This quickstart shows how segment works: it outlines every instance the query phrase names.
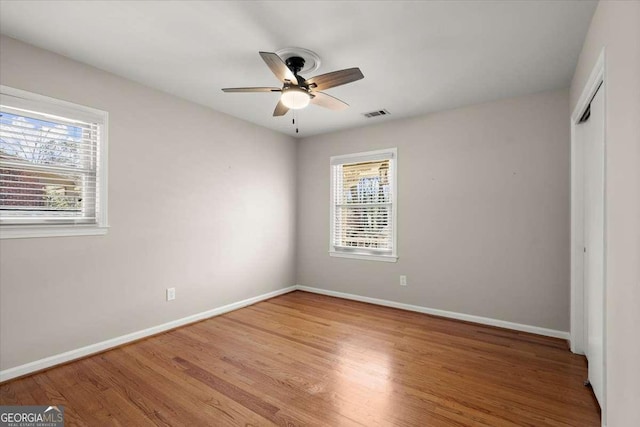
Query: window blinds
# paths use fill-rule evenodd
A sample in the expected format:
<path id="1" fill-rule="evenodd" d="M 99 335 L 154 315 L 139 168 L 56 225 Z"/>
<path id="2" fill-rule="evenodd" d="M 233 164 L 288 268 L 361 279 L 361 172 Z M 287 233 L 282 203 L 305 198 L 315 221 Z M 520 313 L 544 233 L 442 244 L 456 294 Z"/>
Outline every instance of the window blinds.
<path id="1" fill-rule="evenodd" d="M 85 119 L 77 120 L 21 108 L 24 100 L 3 95 L 0 115 L 0 223 L 6 224 L 80 223 L 85 224 L 97 224 L 99 205 L 98 143 L 102 128 L 101 123 Z"/>
<path id="2" fill-rule="evenodd" d="M 385 255 L 391 255 L 394 249 L 394 194 L 393 175 L 394 162 L 393 153 L 366 154 L 362 156 L 343 159 L 335 158 L 332 161 L 333 228 L 332 233 L 332 246 L 335 251 L 358 252 Z"/>

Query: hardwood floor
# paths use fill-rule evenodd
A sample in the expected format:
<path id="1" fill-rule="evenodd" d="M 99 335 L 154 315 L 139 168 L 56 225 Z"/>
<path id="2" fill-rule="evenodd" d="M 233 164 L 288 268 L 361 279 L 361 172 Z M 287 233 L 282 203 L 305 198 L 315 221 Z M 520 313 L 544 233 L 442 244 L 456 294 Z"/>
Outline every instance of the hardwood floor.
<path id="1" fill-rule="evenodd" d="M 67 425 L 177 426 L 296 425 L 333 426 L 580 426 L 599 426 L 599 412 L 589 389 L 581 385 L 586 376 L 586 359 L 570 353 L 562 340 L 505 330 L 298 291 L 18 380 L 0 385 L 0 404 L 64 404 Z"/>

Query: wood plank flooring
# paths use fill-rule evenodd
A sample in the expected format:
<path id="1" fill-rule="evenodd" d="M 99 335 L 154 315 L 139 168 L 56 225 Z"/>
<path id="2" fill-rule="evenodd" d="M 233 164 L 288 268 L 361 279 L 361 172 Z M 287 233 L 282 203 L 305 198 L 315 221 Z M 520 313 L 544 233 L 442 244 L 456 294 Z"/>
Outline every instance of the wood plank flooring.
<path id="1" fill-rule="evenodd" d="M 0 404 L 65 405 L 66 425 L 177 426 L 300 425 L 323 426 L 599 426 L 598 408 L 589 389 L 581 385 L 587 374 L 585 358 L 569 353 L 565 341 L 297 291 L 276 298 L 18 380 L 0 385 Z"/>

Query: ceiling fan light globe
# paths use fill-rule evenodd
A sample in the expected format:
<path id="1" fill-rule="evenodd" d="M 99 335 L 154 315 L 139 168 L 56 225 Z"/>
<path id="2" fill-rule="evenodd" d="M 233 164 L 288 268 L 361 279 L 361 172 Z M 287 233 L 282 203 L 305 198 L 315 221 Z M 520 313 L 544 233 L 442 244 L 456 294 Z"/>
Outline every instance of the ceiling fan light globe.
<path id="1" fill-rule="evenodd" d="M 304 90 L 296 87 L 292 87 L 287 89 L 283 90 L 281 97 L 281 101 L 287 108 L 292 109 L 300 109 L 304 108 L 308 106 L 310 102 L 310 95 Z"/>

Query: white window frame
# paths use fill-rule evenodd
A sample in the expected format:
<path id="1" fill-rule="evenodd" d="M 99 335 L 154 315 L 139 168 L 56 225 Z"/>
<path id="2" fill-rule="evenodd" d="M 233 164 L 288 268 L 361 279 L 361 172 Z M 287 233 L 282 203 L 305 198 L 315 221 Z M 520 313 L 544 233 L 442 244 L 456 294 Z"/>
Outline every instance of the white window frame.
<path id="1" fill-rule="evenodd" d="M 398 164 L 397 147 L 385 149 L 335 156 L 331 156 L 329 169 L 330 175 L 330 220 L 329 243 L 329 255 L 335 257 L 388 262 L 397 262 L 398 258 L 397 251 L 397 214 L 398 210 L 397 199 L 397 176 Z M 334 240 L 335 222 L 334 176 L 333 169 L 334 165 L 364 162 L 379 159 L 384 156 L 388 156 L 391 160 L 389 173 L 392 181 L 391 187 L 392 195 L 392 250 L 390 255 L 374 254 L 364 248 L 355 248 L 351 251 L 336 250 L 333 244 Z"/>
<path id="2" fill-rule="evenodd" d="M 46 96 L 6 86 L 0 84 L 0 105 L 5 102 L 2 98 L 11 99 L 10 103 L 23 109 L 43 114 L 70 118 L 100 124 L 101 126 L 97 150 L 98 155 L 97 172 L 97 203 L 100 208 L 96 214 L 96 224 L 75 224 L 71 223 L 59 224 L 0 224 L 0 239 L 52 237 L 91 235 L 105 235 L 108 230 L 107 204 L 108 194 L 108 113 L 104 111 Z"/>

